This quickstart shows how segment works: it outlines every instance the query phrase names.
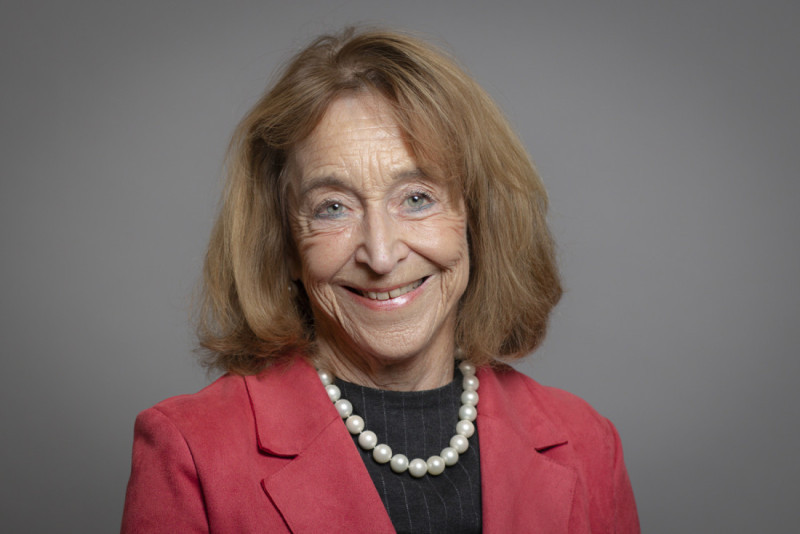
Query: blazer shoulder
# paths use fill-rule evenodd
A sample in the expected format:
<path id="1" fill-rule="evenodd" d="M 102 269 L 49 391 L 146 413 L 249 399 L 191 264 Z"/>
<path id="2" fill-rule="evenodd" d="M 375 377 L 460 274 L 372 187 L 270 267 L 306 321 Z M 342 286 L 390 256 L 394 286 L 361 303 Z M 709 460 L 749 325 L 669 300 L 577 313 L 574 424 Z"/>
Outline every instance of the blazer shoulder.
<path id="1" fill-rule="evenodd" d="M 225 374 L 196 393 L 180 395 L 168 398 L 139 414 L 139 418 L 143 418 L 149 413 L 157 412 L 169 420 L 184 435 L 200 432 L 207 433 L 208 427 L 224 427 L 243 423 L 239 420 L 242 416 L 250 413 L 250 403 L 243 376 L 229 374 Z"/>
<path id="2" fill-rule="evenodd" d="M 579 396 L 559 388 L 544 385 L 507 365 L 504 364 L 493 369 L 501 388 L 516 403 L 527 406 L 538 415 L 546 417 L 558 428 L 574 437 L 578 435 L 594 434 L 609 436 L 614 433 L 609 421 L 587 402 Z"/>

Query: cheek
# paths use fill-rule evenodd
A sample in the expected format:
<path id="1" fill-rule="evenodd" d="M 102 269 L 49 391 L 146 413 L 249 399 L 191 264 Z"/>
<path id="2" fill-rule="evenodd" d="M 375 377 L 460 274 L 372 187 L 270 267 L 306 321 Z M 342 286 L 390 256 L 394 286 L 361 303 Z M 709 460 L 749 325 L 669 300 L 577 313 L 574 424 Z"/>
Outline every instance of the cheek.
<path id="1" fill-rule="evenodd" d="M 468 267 L 469 255 L 465 220 L 461 217 L 449 217 L 434 221 L 427 222 L 415 229 L 416 240 L 420 247 L 427 251 L 426 256 L 436 263 L 445 268 Z"/>
<path id="2" fill-rule="evenodd" d="M 332 278 L 348 260 L 352 253 L 350 244 L 352 232 L 348 230 L 302 236 L 296 239 L 297 247 L 301 265 L 303 280 L 307 283 L 313 284 L 326 281 Z"/>

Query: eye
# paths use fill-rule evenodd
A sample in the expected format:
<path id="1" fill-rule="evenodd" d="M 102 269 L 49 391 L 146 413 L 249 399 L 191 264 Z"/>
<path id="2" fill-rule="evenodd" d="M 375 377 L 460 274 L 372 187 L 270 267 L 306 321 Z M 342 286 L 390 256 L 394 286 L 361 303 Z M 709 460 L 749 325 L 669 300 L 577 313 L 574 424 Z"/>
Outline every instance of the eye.
<path id="1" fill-rule="evenodd" d="M 337 201 L 325 201 L 315 212 L 315 217 L 323 219 L 333 219 L 341 216 L 346 213 L 347 209 L 343 204 Z"/>
<path id="2" fill-rule="evenodd" d="M 415 192 L 406 197 L 404 202 L 407 207 L 412 209 L 416 211 L 424 209 L 430 205 L 433 201 L 431 197 L 427 194 L 423 192 Z"/>

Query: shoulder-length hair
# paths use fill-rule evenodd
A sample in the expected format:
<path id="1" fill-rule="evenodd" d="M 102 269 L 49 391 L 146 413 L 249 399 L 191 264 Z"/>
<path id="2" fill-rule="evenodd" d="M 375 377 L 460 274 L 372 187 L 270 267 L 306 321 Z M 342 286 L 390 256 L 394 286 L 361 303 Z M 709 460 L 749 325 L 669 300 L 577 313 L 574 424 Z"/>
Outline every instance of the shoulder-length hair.
<path id="1" fill-rule="evenodd" d="M 348 92 L 370 91 L 383 97 L 393 111 L 417 160 L 437 166 L 464 199 L 467 212 L 470 270 L 468 286 L 459 304 L 455 343 L 465 358 L 479 365 L 522 357 L 537 347 L 545 335 L 549 314 L 562 295 L 553 244 L 546 222 L 547 194 L 528 154 L 495 103 L 452 59 L 423 41 L 406 34 L 389 31 L 348 29 L 338 35 L 320 36 L 291 60 L 278 80 L 246 115 L 235 131 L 228 153 L 226 186 L 206 257 L 198 311 L 198 335 L 209 365 L 230 372 L 254 374 L 275 359 L 296 350 L 312 351 L 314 328 L 309 304 L 302 288 L 292 284 L 289 265 L 296 257 L 287 217 L 288 192 L 287 163 L 290 150 L 309 135 L 334 99 Z"/>

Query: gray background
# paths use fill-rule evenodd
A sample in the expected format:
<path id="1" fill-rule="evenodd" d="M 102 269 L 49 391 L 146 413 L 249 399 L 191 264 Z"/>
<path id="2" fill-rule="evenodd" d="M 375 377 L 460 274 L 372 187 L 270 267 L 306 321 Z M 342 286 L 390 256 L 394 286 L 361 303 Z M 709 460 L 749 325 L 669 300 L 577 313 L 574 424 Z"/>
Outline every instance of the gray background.
<path id="1" fill-rule="evenodd" d="M 288 2 L 211 3 L 207 2 L 4 2 L 0 19 L 0 71 L 2 78 L 0 240 L 2 279 L 2 490 L 0 514 L 3 532 L 109 532 L 118 529 L 129 465 L 133 421 L 136 413 L 163 398 L 201 388 L 208 380 L 193 358 L 189 310 L 221 184 L 222 159 L 230 133 L 282 61 L 311 37 L 356 21 L 381 22 L 422 32 L 453 51 L 508 113 L 534 157 L 552 197 L 552 217 L 567 293 L 554 315 L 549 339 L 520 369 L 537 379 L 582 395 L 619 426 L 645 532 L 789 532 L 800 523 L 799 407 L 797 390 L 800 301 L 798 142 L 800 138 L 799 5 L 794 1 L 567 2 L 387 2 L 323 0 L 292 5 Z"/>

